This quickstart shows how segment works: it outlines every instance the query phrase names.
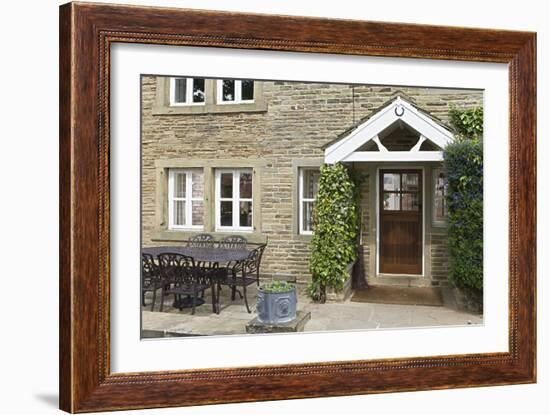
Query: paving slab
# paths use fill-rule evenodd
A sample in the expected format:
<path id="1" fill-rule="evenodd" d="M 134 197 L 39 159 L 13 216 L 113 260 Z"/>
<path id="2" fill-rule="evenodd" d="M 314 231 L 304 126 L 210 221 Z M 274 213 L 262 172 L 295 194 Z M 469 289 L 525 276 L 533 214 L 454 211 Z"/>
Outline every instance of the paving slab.
<path id="1" fill-rule="evenodd" d="M 261 322 L 257 316 L 246 324 L 246 331 L 248 334 L 269 333 L 283 333 L 302 332 L 307 322 L 310 320 L 311 316 L 310 312 L 301 311 L 297 311 L 295 319 L 289 322 L 284 323 L 272 324 Z"/>
<path id="2" fill-rule="evenodd" d="M 311 314 L 311 318 L 303 328 L 305 332 L 399 328 L 444 326 L 459 326 L 483 323 L 483 315 L 457 311 L 443 306 L 426 306 L 382 304 L 349 301 L 323 304 L 314 303 L 302 293 L 298 293 L 298 311 Z M 172 307 L 173 297 L 165 298 L 163 312 L 159 312 L 159 304 L 155 306 L 155 311 L 151 311 L 150 303 L 152 296 L 146 295 L 146 305 L 142 311 L 142 329 L 147 331 L 147 337 L 154 337 L 154 333 L 169 335 L 239 335 L 246 334 L 246 324 L 256 317 L 255 302 L 256 287 L 250 286 L 248 296 L 251 313 L 247 312 L 243 300 L 237 295 L 235 300 L 230 299 L 229 290 L 223 290 L 221 294 L 221 309 L 220 314 L 213 313 L 209 294 L 205 295 L 206 304 L 196 307 L 195 315 L 191 315 L 191 309 L 178 310 Z"/>

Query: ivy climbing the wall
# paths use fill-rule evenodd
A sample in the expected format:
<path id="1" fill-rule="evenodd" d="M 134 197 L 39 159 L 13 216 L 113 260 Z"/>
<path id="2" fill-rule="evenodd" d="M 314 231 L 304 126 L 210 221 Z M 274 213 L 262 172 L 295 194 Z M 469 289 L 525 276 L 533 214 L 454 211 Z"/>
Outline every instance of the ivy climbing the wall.
<path id="1" fill-rule="evenodd" d="M 447 190 L 446 194 L 447 212 L 449 259 L 449 279 L 454 286 L 467 290 L 481 301 L 483 286 L 483 145 L 482 141 L 483 127 L 483 112 L 481 108 L 466 110 L 454 110 L 450 112 L 452 124 L 458 132 L 458 139 L 446 147 L 444 151 L 444 167 L 447 180 Z"/>
<path id="2" fill-rule="evenodd" d="M 481 141 L 483 134 L 483 107 L 476 107 L 471 109 L 462 110 L 454 108 L 449 111 L 452 126 L 454 127 L 458 134 L 458 139 L 465 139 Z"/>
<path id="3" fill-rule="evenodd" d="M 311 243 L 310 270 L 312 274 L 312 281 L 309 287 L 308 292 L 313 299 L 322 302 L 326 301 L 326 288 L 331 287 L 338 291 L 342 289 L 345 281 L 349 276 L 348 271 L 348 265 L 355 261 L 357 253 L 357 239 L 359 222 L 358 205 L 358 192 L 356 183 L 347 170 L 340 162 L 332 165 L 323 165 L 320 170 L 319 189 L 315 202 L 313 222 L 313 234 Z"/>

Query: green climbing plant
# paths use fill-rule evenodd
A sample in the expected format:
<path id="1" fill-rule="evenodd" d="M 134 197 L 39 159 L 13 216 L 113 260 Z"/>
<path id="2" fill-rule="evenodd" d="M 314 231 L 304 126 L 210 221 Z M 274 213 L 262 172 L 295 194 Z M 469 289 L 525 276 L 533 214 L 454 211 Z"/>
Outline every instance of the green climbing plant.
<path id="1" fill-rule="evenodd" d="M 358 204 L 359 193 L 357 184 L 346 168 L 340 162 L 332 165 L 323 165 L 320 170 L 319 187 L 313 214 L 313 234 L 311 242 L 311 252 L 309 266 L 312 277 L 312 281 L 308 288 L 309 295 L 315 300 L 324 302 L 326 298 L 326 288 L 331 287 L 338 291 L 343 288 L 343 284 L 348 276 L 347 271 L 348 265 L 356 259 L 357 251 L 357 239 L 359 223 Z"/>
<path id="2" fill-rule="evenodd" d="M 476 107 L 469 109 L 460 109 L 454 108 L 449 111 L 450 121 L 457 132 L 460 139 L 481 140 L 483 133 L 483 107 Z"/>
<path id="3" fill-rule="evenodd" d="M 449 278 L 454 286 L 469 290 L 479 298 L 483 288 L 483 145 L 482 141 L 483 125 L 483 112 L 481 107 L 467 110 L 451 110 L 451 122 L 460 135 L 460 139 L 448 145 L 444 151 L 444 167 L 447 184 L 446 194 L 449 261 Z"/>

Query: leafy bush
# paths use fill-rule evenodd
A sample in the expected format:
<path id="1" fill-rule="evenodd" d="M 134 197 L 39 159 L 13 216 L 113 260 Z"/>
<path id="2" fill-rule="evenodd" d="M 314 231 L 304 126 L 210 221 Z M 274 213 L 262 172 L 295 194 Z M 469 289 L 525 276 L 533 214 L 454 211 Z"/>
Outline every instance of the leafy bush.
<path id="1" fill-rule="evenodd" d="M 272 281 L 268 283 L 266 283 L 261 285 L 259 289 L 264 292 L 273 293 L 282 293 L 290 291 L 295 288 L 295 285 L 286 281 Z"/>
<path id="2" fill-rule="evenodd" d="M 483 289 L 483 146 L 479 135 L 473 136 L 464 136 L 462 140 L 458 140 L 448 145 L 444 151 L 444 166 L 447 182 L 446 200 L 448 211 L 447 215 L 448 231 L 449 263 L 449 276 L 451 283 L 460 288 L 470 289 L 479 292 Z M 459 119 L 464 132 L 471 134 L 482 134 L 482 119 L 479 127 L 479 115 L 482 111 L 469 110 L 461 113 L 468 117 L 462 117 L 455 112 L 455 118 Z"/>
<path id="3" fill-rule="evenodd" d="M 312 282 L 307 290 L 313 299 L 324 302 L 326 298 L 326 287 L 331 287 L 337 290 L 342 290 L 344 282 L 348 276 L 347 271 L 348 265 L 356 259 L 357 252 L 358 218 L 358 206 L 357 201 L 359 192 L 355 183 L 344 166 L 340 162 L 333 165 L 323 165 L 320 171 L 319 188 L 315 203 L 313 222 L 313 234 L 311 243 L 310 270 L 312 274 Z"/>
<path id="4" fill-rule="evenodd" d="M 464 110 L 454 109 L 450 109 L 449 114 L 451 119 L 451 123 L 457 131 L 460 138 L 479 140 L 483 137 L 483 107 L 477 107 L 476 108 Z"/>

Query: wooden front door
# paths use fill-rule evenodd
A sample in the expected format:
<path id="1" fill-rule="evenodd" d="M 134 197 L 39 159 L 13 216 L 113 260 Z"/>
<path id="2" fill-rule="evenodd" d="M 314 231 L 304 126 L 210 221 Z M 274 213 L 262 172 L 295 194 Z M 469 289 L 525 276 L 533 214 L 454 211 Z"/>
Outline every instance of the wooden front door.
<path id="1" fill-rule="evenodd" d="M 422 170 L 380 170 L 379 197 L 380 204 L 379 209 L 380 220 L 379 233 L 379 247 L 380 273 L 403 274 L 422 274 L 423 237 L 422 232 Z"/>

